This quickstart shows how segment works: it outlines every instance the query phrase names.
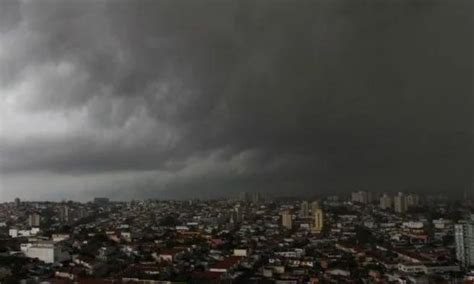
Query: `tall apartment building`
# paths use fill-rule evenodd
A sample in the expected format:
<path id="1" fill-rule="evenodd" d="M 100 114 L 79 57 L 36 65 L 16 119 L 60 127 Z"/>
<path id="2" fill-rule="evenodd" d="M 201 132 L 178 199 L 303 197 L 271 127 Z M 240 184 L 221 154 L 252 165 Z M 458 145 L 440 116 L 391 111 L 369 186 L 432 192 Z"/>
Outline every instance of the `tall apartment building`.
<path id="1" fill-rule="evenodd" d="M 262 202 L 263 201 L 263 197 L 262 193 L 258 192 L 254 192 L 252 196 L 252 201 L 254 204 L 258 204 Z"/>
<path id="2" fill-rule="evenodd" d="M 320 208 L 318 208 L 314 213 L 314 223 L 313 232 L 315 233 L 319 233 L 323 230 L 324 224 L 324 213 L 322 209 Z"/>
<path id="3" fill-rule="evenodd" d="M 398 213 L 403 213 L 407 210 L 407 206 L 406 197 L 402 192 L 399 192 L 394 198 L 394 211 Z"/>
<path id="4" fill-rule="evenodd" d="M 455 226 L 455 234 L 456 254 L 456 258 L 465 268 L 474 266 L 474 213 L 469 220 L 463 223 L 457 224 Z"/>
<path id="5" fill-rule="evenodd" d="M 385 210 L 386 209 L 391 209 L 392 207 L 392 197 L 386 194 L 383 194 L 380 198 L 380 208 Z"/>
<path id="6" fill-rule="evenodd" d="M 311 211 L 313 214 L 317 211 L 316 210 L 320 208 L 320 205 L 318 200 L 316 200 L 312 202 L 311 205 Z"/>
<path id="7" fill-rule="evenodd" d="M 69 207 L 66 205 L 64 205 L 60 207 L 59 212 L 59 217 L 60 221 L 65 223 L 69 222 Z"/>
<path id="8" fill-rule="evenodd" d="M 307 201 L 303 201 L 301 204 L 300 211 L 300 217 L 301 217 L 305 218 L 309 216 L 309 203 Z"/>
<path id="9" fill-rule="evenodd" d="M 353 192 L 351 195 L 351 201 L 354 203 L 359 203 L 366 204 L 369 202 L 368 193 L 369 192 L 363 191 L 356 191 L 358 192 Z"/>
<path id="10" fill-rule="evenodd" d="M 287 211 L 282 213 L 282 226 L 288 229 L 292 229 L 292 216 L 290 212 Z"/>
<path id="11" fill-rule="evenodd" d="M 41 222 L 41 215 L 39 213 L 35 212 L 33 213 L 31 213 L 28 217 L 28 225 L 31 227 L 39 227 Z"/>
<path id="12" fill-rule="evenodd" d="M 416 194 L 408 194 L 406 197 L 406 204 L 407 208 L 415 207 L 419 205 L 419 196 Z"/>

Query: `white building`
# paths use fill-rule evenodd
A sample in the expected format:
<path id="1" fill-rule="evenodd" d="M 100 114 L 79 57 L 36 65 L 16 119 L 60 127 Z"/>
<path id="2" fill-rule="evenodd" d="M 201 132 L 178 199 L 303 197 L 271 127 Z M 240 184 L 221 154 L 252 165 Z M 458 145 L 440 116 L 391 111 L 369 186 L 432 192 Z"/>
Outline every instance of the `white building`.
<path id="1" fill-rule="evenodd" d="M 314 219 L 315 217 L 314 223 L 313 232 L 318 233 L 319 233 L 323 230 L 324 224 L 324 215 L 323 210 L 319 208 L 316 211 L 314 214 Z"/>
<path id="2" fill-rule="evenodd" d="M 235 256 L 247 257 L 249 254 L 249 253 L 248 249 L 234 249 L 233 254 Z"/>
<path id="3" fill-rule="evenodd" d="M 9 236 L 13 238 L 24 237 L 29 237 L 37 235 L 40 230 L 39 228 L 32 228 L 29 230 L 22 230 L 15 228 L 10 228 L 9 231 Z"/>
<path id="4" fill-rule="evenodd" d="M 410 208 L 415 207 L 419 205 L 419 196 L 416 194 L 410 194 L 406 196 L 406 202 L 407 208 Z"/>
<path id="5" fill-rule="evenodd" d="M 28 223 L 30 227 L 39 227 L 41 222 L 41 215 L 39 213 L 35 212 L 28 216 Z"/>
<path id="6" fill-rule="evenodd" d="M 394 208 L 395 212 L 399 213 L 403 213 L 407 210 L 407 206 L 406 197 L 403 193 L 399 192 L 394 198 Z"/>
<path id="7" fill-rule="evenodd" d="M 290 212 L 283 212 L 282 215 L 282 226 L 288 229 L 292 229 L 292 216 Z"/>
<path id="8" fill-rule="evenodd" d="M 380 199 L 380 208 L 386 210 L 384 209 L 388 209 L 392 208 L 392 199 L 389 195 L 385 194 L 383 194 Z"/>
<path id="9" fill-rule="evenodd" d="M 309 216 L 309 203 L 307 201 L 303 201 L 301 204 L 300 211 L 300 217 L 305 218 Z"/>
<path id="10" fill-rule="evenodd" d="M 314 215 L 314 211 L 315 213 L 317 209 L 320 208 L 320 205 L 318 200 L 316 200 L 312 202 L 311 205 L 311 211 Z"/>
<path id="11" fill-rule="evenodd" d="M 25 255 L 26 257 L 33 258 L 37 258 L 42 261 L 46 263 L 50 263 L 66 261 L 71 259 L 71 258 L 68 252 L 63 250 L 60 246 L 55 245 L 54 242 L 36 242 L 34 243 L 27 243 L 21 244 L 21 250 Z"/>
<path id="12" fill-rule="evenodd" d="M 456 252 L 456 256 L 457 260 L 461 262 L 464 267 L 474 266 L 474 213 L 470 220 L 465 223 L 457 224 L 455 226 L 455 234 Z"/>
<path id="13" fill-rule="evenodd" d="M 69 234 L 52 234 L 52 238 L 53 242 L 60 242 L 66 240 L 67 240 L 71 237 L 70 236 Z"/>
<path id="14" fill-rule="evenodd" d="M 351 201 L 354 203 L 360 203 L 365 204 L 369 202 L 368 199 L 368 193 L 364 191 L 356 191 L 358 192 L 353 192 L 351 195 Z"/>

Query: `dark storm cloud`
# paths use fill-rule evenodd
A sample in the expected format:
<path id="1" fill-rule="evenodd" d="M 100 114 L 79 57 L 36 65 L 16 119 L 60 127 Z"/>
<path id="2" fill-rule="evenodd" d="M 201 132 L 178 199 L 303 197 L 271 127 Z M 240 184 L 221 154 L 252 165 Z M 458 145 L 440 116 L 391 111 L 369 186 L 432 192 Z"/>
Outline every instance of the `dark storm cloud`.
<path id="1" fill-rule="evenodd" d="M 281 192 L 289 187 L 308 192 L 329 189 L 363 186 L 376 190 L 412 188 L 467 188 L 472 182 L 472 66 L 472 1 L 344 1 L 95 1 L 5 2 L 0 5 L 1 42 L 0 55 L 0 81 L 8 98 L 2 102 L 11 115 L 4 114 L 0 145 L 0 168 L 5 175 L 20 175 L 33 172 L 89 175 L 127 171 L 134 173 L 157 171 L 155 175 L 137 183 L 131 182 L 123 190 L 141 186 L 148 196 L 154 188 L 199 190 L 248 188 Z M 34 125 L 18 134 L 13 130 L 22 119 L 20 114 L 36 117 L 47 125 Z"/>

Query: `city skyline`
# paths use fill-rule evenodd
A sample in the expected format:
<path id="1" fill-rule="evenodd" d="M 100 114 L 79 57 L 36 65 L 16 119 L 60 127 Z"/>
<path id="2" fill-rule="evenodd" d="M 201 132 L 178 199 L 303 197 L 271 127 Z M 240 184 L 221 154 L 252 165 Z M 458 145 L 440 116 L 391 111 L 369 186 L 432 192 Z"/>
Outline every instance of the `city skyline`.
<path id="1" fill-rule="evenodd" d="M 17 199 L 12 202 L 0 203 L 0 281 L 7 283 L 153 283 L 290 283 L 471 283 L 474 279 L 474 199 L 450 200 L 444 195 L 425 196 L 412 193 L 380 194 L 360 190 L 351 192 L 350 198 L 336 195 L 317 199 L 269 198 L 256 193 L 241 193 L 238 198 L 211 200 L 149 200 L 126 202 L 114 202 L 106 198 L 95 198 L 86 203 L 74 202 L 30 202 Z"/>
<path id="2" fill-rule="evenodd" d="M 391 1 L 362 0 L 358 1 L 210 1 L 186 2 L 164 1 L 71 1 L 52 0 L 40 3 L 36 1 L 0 1 L 0 203 L 19 197 L 23 200 L 87 200 L 102 196 L 117 200 L 159 198 L 230 197 L 244 191 L 278 195 L 292 194 L 306 196 L 349 193 L 353 191 L 440 193 L 460 196 L 466 191 L 473 191 L 473 33 L 472 0 Z"/>

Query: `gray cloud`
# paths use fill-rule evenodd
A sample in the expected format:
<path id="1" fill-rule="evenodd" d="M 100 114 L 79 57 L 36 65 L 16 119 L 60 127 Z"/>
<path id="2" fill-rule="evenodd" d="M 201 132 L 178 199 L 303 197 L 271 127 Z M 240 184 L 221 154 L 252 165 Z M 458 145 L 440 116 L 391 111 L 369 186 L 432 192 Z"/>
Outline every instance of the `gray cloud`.
<path id="1" fill-rule="evenodd" d="M 473 87 L 472 2 L 467 0 L 393 2 L 367 1 L 207 1 L 203 2 L 149 1 L 60 1 L 39 2 L 31 1 L 7 1 L 0 4 L 0 147 L 1 196 L 8 199 L 21 191 L 28 197 L 28 185 L 17 180 L 28 178 L 43 191 L 55 184 L 57 196 L 75 197 L 89 184 L 87 194 L 112 194 L 126 198 L 133 196 L 176 196 L 202 192 L 217 195 L 248 189 L 275 192 L 293 191 L 315 193 L 331 190 L 345 190 L 358 186 L 376 190 L 425 189 L 468 189 L 472 183 Z M 116 174 L 124 175 L 118 185 Z"/>

